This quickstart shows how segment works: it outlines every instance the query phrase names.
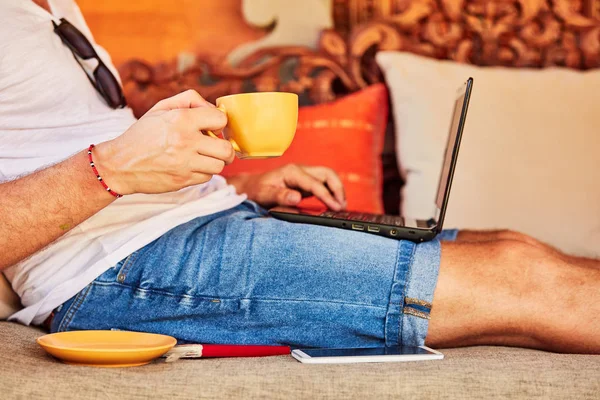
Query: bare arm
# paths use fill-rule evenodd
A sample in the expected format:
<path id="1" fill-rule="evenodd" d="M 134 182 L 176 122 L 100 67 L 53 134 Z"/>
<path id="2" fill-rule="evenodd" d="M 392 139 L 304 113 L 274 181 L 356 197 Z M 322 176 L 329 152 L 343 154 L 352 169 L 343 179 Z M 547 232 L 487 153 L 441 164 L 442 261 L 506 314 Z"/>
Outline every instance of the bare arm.
<path id="1" fill-rule="evenodd" d="M 87 152 L 83 151 L 59 164 L 20 179 L 0 185 L 0 247 L 2 255 L 0 259 L 0 271 L 14 264 L 39 250 L 111 203 L 115 198 L 104 190 L 93 175 L 87 159 Z"/>
<path id="2" fill-rule="evenodd" d="M 225 165 L 233 160 L 234 152 L 229 142 L 202 135 L 201 129 L 222 129 L 227 120 L 225 114 L 210 105 L 196 92 L 188 91 L 161 101 L 122 135 L 113 140 L 97 145 L 93 152 L 94 161 L 102 177 L 113 190 L 124 195 L 136 193 L 163 193 L 206 182 L 215 174 L 219 174 Z M 86 149 L 56 165 L 11 182 L 0 184 L 0 270 L 7 268 L 40 250 L 111 203 L 115 198 L 104 190 L 97 180 L 90 167 Z"/>

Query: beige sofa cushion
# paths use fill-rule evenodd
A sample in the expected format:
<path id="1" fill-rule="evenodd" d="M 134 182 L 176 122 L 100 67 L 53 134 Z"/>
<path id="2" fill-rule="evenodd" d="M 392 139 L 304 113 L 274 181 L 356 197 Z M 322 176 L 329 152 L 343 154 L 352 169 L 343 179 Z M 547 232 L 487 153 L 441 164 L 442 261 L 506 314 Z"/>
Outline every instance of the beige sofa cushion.
<path id="1" fill-rule="evenodd" d="M 558 68 L 540 70 L 474 66 L 436 60 L 401 52 L 379 52 L 375 58 L 383 70 L 391 93 L 399 159 L 407 180 L 403 193 L 404 215 L 426 219 L 433 215 L 433 207 L 457 87 L 470 76 L 474 77 L 474 87 L 444 227 L 484 229 L 507 228 L 524 232 L 570 253 L 600 258 L 600 113 L 597 109 L 600 102 L 600 70 L 581 72 Z"/>
<path id="2" fill-rule="evenodd" d="M 422 398 L 441 399 L 597 399 L 600 392 L 600 356 L 580 355 L 563 355 L 523 349 L 496 347 L 479 347 L 445 350 L 445 360 L 424 362 L 336 365 L 304 365 L 287 356 L 257 358 L 182 360 L 168 365 L 161 360 L 146 366 L 127 369 L 100 369 L 65 365 L 48 357 L 35 342 L 41 331 L 6 322 L 0 322 L 0 342 L 4 347 L 0 355 L 0 396 L 4 399 L 22 398 L 27 399 L 143 399 L 147 398 L 182 399 L 414 399 Z"/>

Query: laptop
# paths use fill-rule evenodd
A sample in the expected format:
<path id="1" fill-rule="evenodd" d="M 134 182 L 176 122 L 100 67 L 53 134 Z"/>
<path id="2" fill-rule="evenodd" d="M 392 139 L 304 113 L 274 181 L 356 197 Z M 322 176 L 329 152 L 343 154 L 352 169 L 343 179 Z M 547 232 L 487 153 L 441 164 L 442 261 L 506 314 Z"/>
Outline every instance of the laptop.
<path id="1" fill-rule="evenodd" d="M 268 212 L 275 218 L 291 222 L 313 224 L 364 232 L 396 239 L 409 240 L 416 242 L 422 242 L 434 239 L 442 230 L 463 131 L 473 84 L 473 78 L 469 78 L 458 90 L 456 97 L 452 119 L 435 201 L 435 216 L 428 220 L 422 220 L 407 218 L 402 216 L 382 215 L 348 211 L 328 211 L 303 209 L 286 207 L 275 207 Z"/>

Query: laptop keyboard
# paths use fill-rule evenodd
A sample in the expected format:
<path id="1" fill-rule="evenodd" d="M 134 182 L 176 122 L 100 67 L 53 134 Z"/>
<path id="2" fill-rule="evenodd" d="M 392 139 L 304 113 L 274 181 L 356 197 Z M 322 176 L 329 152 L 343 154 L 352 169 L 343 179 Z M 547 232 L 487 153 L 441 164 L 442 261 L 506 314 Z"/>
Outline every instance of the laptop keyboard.
<path id="1" fill-rule="evenodd" d="M 326 211 L 319 216 L 337 219 L 342 219 L 351 221 L 371 223 L 386 225 L 397 226 L 404 226 L 404 219 L 399 216 L 382 215 L 374 214 L 353 212 L 339 211 L 340 212 L 332 211 Z"/>

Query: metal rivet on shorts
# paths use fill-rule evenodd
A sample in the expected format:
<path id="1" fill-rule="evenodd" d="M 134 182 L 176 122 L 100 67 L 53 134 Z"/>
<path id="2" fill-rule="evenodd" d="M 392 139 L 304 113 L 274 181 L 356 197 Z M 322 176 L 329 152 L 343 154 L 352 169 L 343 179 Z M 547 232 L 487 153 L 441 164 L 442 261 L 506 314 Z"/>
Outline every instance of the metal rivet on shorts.
<path id="1" fill-rule="evenodd" d="M 119 274 L 118 277 L 118 282 L 123 283 L 125 279 L 125 275 L 123 274 Z"/>

